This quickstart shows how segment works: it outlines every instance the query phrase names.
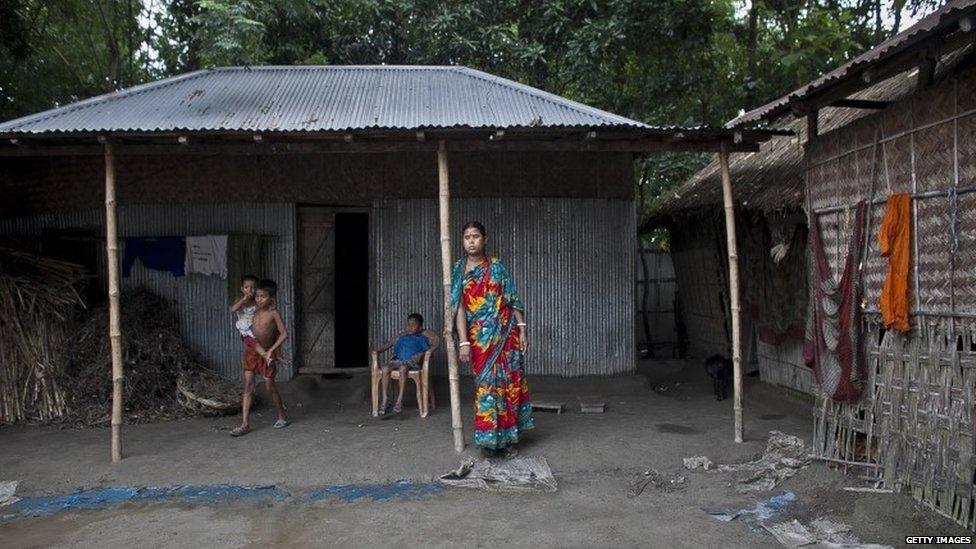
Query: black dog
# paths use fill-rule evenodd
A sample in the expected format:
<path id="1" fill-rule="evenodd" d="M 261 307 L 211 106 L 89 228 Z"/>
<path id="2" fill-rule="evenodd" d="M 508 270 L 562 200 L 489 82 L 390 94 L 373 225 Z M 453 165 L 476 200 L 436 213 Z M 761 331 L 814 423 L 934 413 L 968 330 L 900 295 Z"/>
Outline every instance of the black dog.
<path id="1" fill-rule="evenodd" d="M 713 388 L 716 400 L 720 401 L 727 398 L 733 371 L 733 365 L 732 360 L 717 354 L 708 358 L 705 362 L 705 368 L 707 373 L 713 380 Z"/>

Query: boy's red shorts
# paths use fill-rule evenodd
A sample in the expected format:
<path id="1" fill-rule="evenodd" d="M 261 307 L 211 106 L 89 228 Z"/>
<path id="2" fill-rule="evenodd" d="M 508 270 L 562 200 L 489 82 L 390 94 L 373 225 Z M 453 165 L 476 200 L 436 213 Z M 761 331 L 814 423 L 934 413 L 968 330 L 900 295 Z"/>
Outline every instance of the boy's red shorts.
<path id="1" fill-rule="evenodd" d="M 275 379 L 277 369 L 274 360 L 270 366 L 269 366 L 264 358 L 256 351 L 254 347 L 246 346 L 243 355 L 243 365 L 245 371 L 250 371 L 269 379 Z"/>

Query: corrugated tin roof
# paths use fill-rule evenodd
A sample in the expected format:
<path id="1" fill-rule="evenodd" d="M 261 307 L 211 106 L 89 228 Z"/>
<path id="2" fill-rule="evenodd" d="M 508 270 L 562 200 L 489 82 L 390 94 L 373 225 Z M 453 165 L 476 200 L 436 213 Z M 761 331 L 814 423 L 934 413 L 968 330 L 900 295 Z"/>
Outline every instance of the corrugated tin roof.
<path id="1" fill-rule="evenodd" d="M 258 67 L 229 67 L 201 70 L 110 93 L 0 124 L 0 134 L 38 134 L 84 132 L 238 131 L 271 132 L 308 132 L 373 130 L 416 130 L 440 128 L 612 128 L 652 129 L 645 124 L 554 95 L 535 88 L 469 68 L 450 66 L 266 66 Z"/>
<path id="2" fill-rule="evenodd" d="M 906 30 L 892 37 L 843 65 L 778 99 L 744 114 L 730 121 L 727 127 L 735 127 L 776 117 L 784 112 L 792 102 L 805 99 L 813 94 L 838 83 L 846 78 L 909 48 L 934 32 L 950 28 L 967 12 L 976 12 L 976 0 L 953 0 Z"/>

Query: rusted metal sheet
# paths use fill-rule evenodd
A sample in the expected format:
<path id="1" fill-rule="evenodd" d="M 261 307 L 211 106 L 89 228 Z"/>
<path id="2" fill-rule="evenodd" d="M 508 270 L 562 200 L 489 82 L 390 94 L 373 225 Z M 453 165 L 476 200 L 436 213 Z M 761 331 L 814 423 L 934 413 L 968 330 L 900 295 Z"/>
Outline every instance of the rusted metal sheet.
<path id="1" fill-rule="evenodd" d="M 634 202 L 626 200 L 572 199 L 540 199 L 454 199 L 451 203 L 453 234 L 457 237 L 464 222 L 477 219 L 487 226 L 489 254 L 499 257 L 509 267 L 525 304 L 531 344 L 525 367 L 530 375 L 580 376 L 619 374 L 634 371 L 636 353 L 634 336 L 636 243 Z M 428 328 L 442 331 L 442 283 L 440 266 L 437 204 L 436 200 L 377 200 L 373 209 L 376 285 L 373 324 L 373 339 L 383 339 L 400 330 L 408 313 L 419 312 L 427 319 Z M 436 369 L 446 370 L 442 353 L 435 362 Z M 462 255 L 458 240 L 454 240 L 456 259 Z"/>
<path id="2" fill-rule="evenodd" d="M 255 273 L 275 280 L 278 284 L 278 303 L 288 329 L 294 334 L 295 208 L 293 204 L 229 204 L 221 205 L 119 205 L 119 236 L 178 236 L 212 234 L 259 234 L 266 239 L 264 243 L 266 273 Z M 199 353 L 210 366 L 226 377 L 241 378 L 240 358 L 242 347 L 239 335 L 234 326 L 234 319 L 228 310 L 227 281 L 221 278 L 194 274 L 177 278 L 166 272 L 145 269 L 138 261 L 128 278 L 121 278 L 123 292 L 142 287 L 174 302 L 181 331 L 193 350 Z M 43 228 L 73 228 L 92 227 L 101 230 L 104 214 L 103 210 L 87 210 L 78 212 L 45 215 L 0 221 L 0 233 L 15 235 L 40 235 Z M 279 370 L 279 379 L 289 379 L 293 374 L 291 364 L 283 364 Z M 290 342 L 285 342 L 284 352 L 288 357 L 293 355 Z"/>

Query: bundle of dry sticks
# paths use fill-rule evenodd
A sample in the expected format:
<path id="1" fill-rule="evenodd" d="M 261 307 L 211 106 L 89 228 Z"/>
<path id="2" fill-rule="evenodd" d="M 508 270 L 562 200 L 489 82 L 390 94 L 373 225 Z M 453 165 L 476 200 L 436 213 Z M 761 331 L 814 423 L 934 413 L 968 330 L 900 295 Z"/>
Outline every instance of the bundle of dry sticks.
<path id="1" fill-rule="evenodd" d="M 60 383 L 66 366 L 65 348 L 73 314 L 83 303 L 77 289 L 82 280 L 83 269 L 79 266 L 7 247 L 0 247 L 0 423 L 12 423 L 24 421 L 50 421 L 64 416 L 68 409 L 66 395 Z"/>
<path id="2" fill-rule="evenodd" d="M 110 417 L 112 387 L 107 305 L 95 306 L 82 315 L 76 314 L 85 306 L 78 291 L 85 271 L 79 266 L 0 245 L 0 424 L 27 422 L 56 422 L 87 426 L 108 424 Z M 179 332 L 176 314 L 167 300 L 142 290 L 122 296 L 122 306 L 125 422 L 130 423 L 151 422 L 195 415 L 233 413 L 240 409 L 241 390 L 240 384 L 223 379 L 210 369 L 188 346 Z"/>
<path id="3" fill-rule="evenodd" d="M 189 348 L 179 331 L 175 312 L 167 300 L 146 291 L 141 290 L 123 296 L 121 302 L 124 384 L 124 420 L 128 423 L 144 423 L 202 414 L 226 413 L 239 411 L 242 390 L 239 384 L 221 378 L 206 367 L 202 359 Z M 69 342 L 70 361 L 65 385 L 71 398 L 68 421 L 86 425 L 108 424 L 112 390 L 107 305 L 92 309 L 91 315 L 78 327 Z"/>

